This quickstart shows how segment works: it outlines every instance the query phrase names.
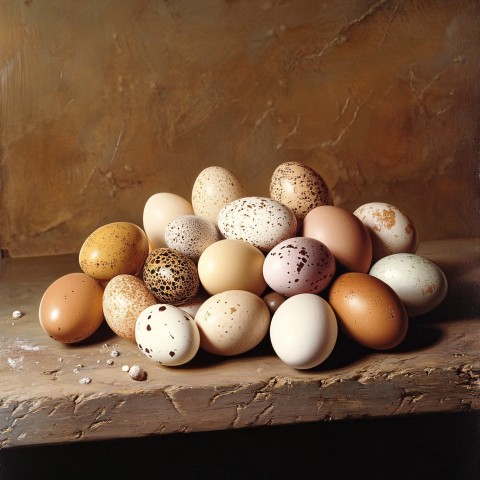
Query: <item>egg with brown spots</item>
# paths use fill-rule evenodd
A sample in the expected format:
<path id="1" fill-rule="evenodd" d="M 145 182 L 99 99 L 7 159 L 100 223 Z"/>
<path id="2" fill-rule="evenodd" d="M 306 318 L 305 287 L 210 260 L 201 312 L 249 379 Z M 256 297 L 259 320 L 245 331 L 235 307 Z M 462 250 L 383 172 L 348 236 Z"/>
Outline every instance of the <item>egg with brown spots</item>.
<path id="1" fill-rule="evenodd" d="M 79 255 L 79 264 L 84 273 L 97 280 L 107 281 L 120 274 L 129 274 L 134 275 L 141 271 L 148 254 L 149 248 L 148 240 L 144 231 L 135 224 L 127 222 L 115 222 L 103 226 L 97 229 L 88 236 L 81 247 Z"/>
<path id="2" fill-rule="evenodd" d="M 135 343 L 135 323 L 140 313 L 146 308 L 157 303 L 157 299 L 150 291 L 142 280 L 135 276 L 123 274 L 117 276 L 110 280 L 106 286 L 103 297 L 103 310 L 106 322 L 117 335 L 130 341 Z"/>
<path id="3" fill-rule="evenodd" d="M 148 288 L 158 300 L 160 303 L 173 304 L 179 304 L 186 303 L 198 293 L 200 283 L 197 268 L 194 262 L 187 256 L 173 249 L 167 247 L 163 247 L 154 250 L 149 254 L 145 263 L 143 271 L 143 279 Z"/>
<path id="4" fill-rule="evenodd" d="M 382 202 L 370 202 L 359 207 L 353 212 L 355 216 L 359 218 L 368 229 L 372 242 L 372 251 L 373 261 L 376 261 L 385 256 L 397 253 L 415 253 L 418 246 L 418 237 L 416 228 L 409 216 L 400 209 L 388 203 Z"/>
<path id="5" fill-rule="evenodd" d="M 321 175 L 312 168 L 297 162 L 285 162 L 278 166 L 275 170 L 271 178 L 270 187 L 270 197 L 275 200 L 280 202 L 290 208 L 294 213 L 300 226 L 307 213 L 314 208 L 323 205 L 333 205 L 333 198 L 330 190 L 327 184 Z"/>
<path id="6" fill-rule="evenodd" d="M 350 272 L 339 276 L 332 284 L 329 292 L 328 301 L 334 311 L 340 326 L 345 333 L 355 341 L 366 347 L 376 350 L 387 350 L 398 346 L 405 338 L 408 328 L 408 318 L 406 310 L 401 300 L 392 288 L 384 282 L 366 273 Z"/>

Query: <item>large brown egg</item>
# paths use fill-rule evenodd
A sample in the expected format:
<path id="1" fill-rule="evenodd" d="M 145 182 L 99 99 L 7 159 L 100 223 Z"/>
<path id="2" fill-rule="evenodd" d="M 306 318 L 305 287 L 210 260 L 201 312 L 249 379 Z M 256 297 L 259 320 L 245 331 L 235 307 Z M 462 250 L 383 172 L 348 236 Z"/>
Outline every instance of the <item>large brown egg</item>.
<path id="1" fill-rule="evenodd" d="M 325 205 L 314 208 L 304 218 L 302 235 L 306 237 L 310 237 L 318 240 L 328 247 L 337 262 L 337 271 L 368 273 L 372 260 L 372 245 L 370 236 L 367 229 L 359 219 L 352 213 L 340 207 Z"/>
<path id="2" fill-rule="evenodd" d="M 62 343 L 75 343 L 86 339 L 96 331 L 103 321 L 103 311 L 102 307 L 103 289 L 97 281 L 83 273 L 72 273 L 60 277 L 47 288 L 41 300 L 39 308 L 39 318 L 41 326 L 48 335 L 55 340 Z"/>
<path id="3" fill-rule="evenodd" d="M 342 275 L 335 280 L 331 287 L 328 300 L 336 315 L 342 330 L 350 337 L 362 345 L 375 350 L 385 350 L 393 348 L 401 343 L 405 338 L 408 328 L 408 315 L 402 302 L 394 290 L 381 280 L 364 273 L 350 272 Z"/>

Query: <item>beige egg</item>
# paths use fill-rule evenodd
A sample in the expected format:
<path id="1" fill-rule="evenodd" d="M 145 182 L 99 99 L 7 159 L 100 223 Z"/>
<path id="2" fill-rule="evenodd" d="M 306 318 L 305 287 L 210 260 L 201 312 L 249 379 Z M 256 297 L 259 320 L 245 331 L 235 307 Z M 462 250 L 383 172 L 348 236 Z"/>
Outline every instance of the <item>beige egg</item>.
<path id="1" fill-rule="evenodd" d="M 217 225 L 217 218 L 220 211 L 227 204 L 237 199 L 247 195 L 246 189 L 241 181 L 231 171 L 219 166 L 211 166 L 206 168 L 197 176 L 192 189 L 192 204 L 195 214 L 205 217 Z"/>
<path id="2" fill-rule="evenodd" d="M 144 207 L 143 216 L 143 226 L 147 235 L 148 239 L 152 246 L 152 250 L 158 248 L 167 246 L 165 239 L 165 231 L 168 224 L 174 219 L 183 215 L 190 215 L 194 213 L 191 203 L 182 197 L 173 193 L 161 192 L 153 195 L 148 199 Z"/>
<path id="3" fill-rule="evenodd" d="M 200 346 L 205 350 L 216 355 L 231 356 L 240 354 L 249 351 L 260 343 L 267 333 L 270 323 L 270 313 L 266 304 L 260 297 L 249 292 L 238 290 L 231 290 L 214 295 L 204 302 L 195 316 L 195 320 L 200 332 Z"/>
<path id="4" fill-rule="evenodd" d="M 148 288 L 158 300 L 158 303 L 163 303 L 175 305 L 185 303 L 197 295 L 200 284 L 197 268 L 194 262 L 184 254 L 169 248 L 165 247 L 153 250 L 149 255 L 145 263 L 143 271 L 143 280 Z"/>
<path id="5" fill-rule="evenodd" d="M 156 297 L 150 291 L 142 280 L 132 275 L 127 275 L 119 275 L 110 280 L 105 289 L 103 297 L 103 310 L 106 322 L 117 335 L 130 341 L 135 343 L 135 324 L 138 317 L 143 310 L 148 307 L 157 303 Z"/>
<path id="6" fill-rule="evenodd" d="M 87 237 L 80 250 L 79 257 L 79 264 L 84 273 L 97 280 L 107 281 L 120 274 L 129 274 L 134 275 L 141 270 L 148 255 L 149 248 L 147 236 L 141 228 L 134 224 L 127 222 L 115 222 L 103 226 L 97 229 Z"/>
<path id="7" fill-rule="evenodd" d="M 324 205 L 333 205 L 333 198 L 330 190 L 327 184 L 321 175 L 312 168 L 297 162 L 285 162 L 277 167 L 272 176 L 270 184 L 270 197 L 287 206 L 294 212 L 300 225 L 303 219 L 309 211 L 316 207 Z"/>

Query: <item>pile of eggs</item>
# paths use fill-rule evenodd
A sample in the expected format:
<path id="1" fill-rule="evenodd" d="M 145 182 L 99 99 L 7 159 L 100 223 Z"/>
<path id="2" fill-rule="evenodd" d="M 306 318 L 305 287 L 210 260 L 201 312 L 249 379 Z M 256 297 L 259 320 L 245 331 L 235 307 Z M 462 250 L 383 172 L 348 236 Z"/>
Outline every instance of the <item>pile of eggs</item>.
<path id="1" fill-rule="evenodd" d="M 417 232 L 410 218 L 396 206 L 380 202 L 368 203 L 351 212 L 334 204 L 332 194 L 322 176 L 312 168 L 296 162 L 287 162 L 278 166 L 272 174 L 269 197 L 249 196 L 240 179 L 223 167 L 214 166 L 204 169 L 194 181 L 191 202 L 173 193 L 156 193 L 147 200 L 143 214 L 143 228 L 128 222 L 115 222 L 100 227 L 86 238 L 79 253 L 79 263 L 83 273 L 72 273 L 59 278 L 47 288 L 40 303 L 39 316 L 42 328 L 52 339 L 65 343 L 79 342 L 90 336 L 104 320 L 117 335 L 135 343 L 146 356 L 163 365 L 174 366 L 188 363 L 202 349 L 214 355 L 233 356 L 252 350 L 269 334 L 273 350 L 283 362 L 297 369 L 310 369 L 322 363 L 332 352 L 340 330 L 359 344 L 374 350 L 387 350 L 398 346 L 406 337 L 409 319 L 429 312 L 440 304 L 447 292 L 447 281 L 441 269 L 429 260 L 415 254 L 418 244 Z"/>

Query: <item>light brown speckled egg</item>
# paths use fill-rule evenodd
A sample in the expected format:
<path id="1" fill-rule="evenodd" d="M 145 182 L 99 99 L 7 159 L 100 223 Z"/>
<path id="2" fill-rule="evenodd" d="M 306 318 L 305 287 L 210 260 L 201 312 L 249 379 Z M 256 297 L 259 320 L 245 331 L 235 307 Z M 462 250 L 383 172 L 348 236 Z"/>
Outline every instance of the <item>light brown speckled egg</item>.
<path id="1" fill-rule="evenodd" d="M 143 278 L 145 283 L 149 289 L 161 303 L 176 305 L 188 302 L 191 299 L 198 293 L 200 283 L 197 268 L 194 262 L 187 256 L 173 249 L 167 247 L 163 247 L 154 250 L 150 253 L 145 263 L 143 271 Z"/>
<path id="2" fill-rule="evenodd" d="M 135 274 L 141 271 L 148 254 L 149 248 L 148 240 L 144 231 L 135 224 L 127 222 L 115 222 L 103 226 L 97 229 L 89 235 L 82 245 L 79 255 L 80 266 L 84 273 L 98 280 L 109 280 L 120 274 Z"/>
<path id="3" fill-rule="evenodd" d="M 135 343 L 135 327 L 136 321 L 141 312 L 146 308 L 157 303 L 157 299 L 146 286 L 142 280 L 135 276 L 123 274 L 117 276 L 110 280 L 105 289 L 103 297 L 103 310 L 106 322 L 117 335 L 130 341 Z"/>
<path id="4" fill-rule="evenodd" d="M 324 205 L 333 205 L 333 199 L 329 188 L 322 176 L 312 168 L 297 162 L 285 162 L 277 167 L 272 176 L 270 184 L 270 197 L 282 203 L 290 208 L 294 212 L 299 225 L 309 211 L 316 207 Z"/>
<path id="5" fill-rule="evenodd" d="M 220 211 L 225 205 L 237 199 L 247 195 L 246 189 L 241 181 L 231 171 L 219 166 L 211 166 L 206 168 L 197 176 L 192 189 L 192 205 L 195 214 L 205 217 L 217 225 L 217 218 Z"/>

